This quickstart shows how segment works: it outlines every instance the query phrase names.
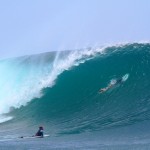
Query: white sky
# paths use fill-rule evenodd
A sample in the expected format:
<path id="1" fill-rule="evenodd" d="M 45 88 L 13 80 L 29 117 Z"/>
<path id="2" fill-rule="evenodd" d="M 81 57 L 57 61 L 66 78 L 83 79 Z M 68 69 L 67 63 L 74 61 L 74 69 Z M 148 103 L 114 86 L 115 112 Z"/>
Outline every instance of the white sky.
<path id="1" fill-rule="evenodd" d="M 150 40 L 150 0 L 0 0 L 0 58 L 17 56 L 29 54 L 39 53 L 49 51 L 56 51 L 61 50 L 83 48 L 83 47 L 101 45 L 108 43 L 129 42 Z"/>

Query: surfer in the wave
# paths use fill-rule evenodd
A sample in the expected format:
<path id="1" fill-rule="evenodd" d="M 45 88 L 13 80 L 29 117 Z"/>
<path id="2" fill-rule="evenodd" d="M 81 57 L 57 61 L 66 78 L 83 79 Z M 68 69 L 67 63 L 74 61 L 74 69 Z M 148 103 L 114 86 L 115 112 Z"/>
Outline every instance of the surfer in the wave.
<path id="1" fill-rule="evenodd" d="M 44 129 L 41 125 L 39 128 L 39 129 L 35 135 L 31 136 L 22 136 L 18 138 L 43 138 L 45 136 L 44 133 Z M 45 135 L 48 136 L 50 135 Z"/>
<path id="2" fill-rule="evenodd" d="M 122 80 L 124 79 L 120 78 L 116 80 L 112 80 L 108 86 L 104 88 L 102 88 L 98 91 L 101 93 L 105 92 L 116 85 L 120 84 L 124 81 Z"/>
<path id="3" fill-rule="evenodd" d="M 44 132 L 43 134 L 44 131 L 44 128 L 41 126 L 40 126 L 38 131 L 35 136 L 38 136 L 43 137 Z"/>

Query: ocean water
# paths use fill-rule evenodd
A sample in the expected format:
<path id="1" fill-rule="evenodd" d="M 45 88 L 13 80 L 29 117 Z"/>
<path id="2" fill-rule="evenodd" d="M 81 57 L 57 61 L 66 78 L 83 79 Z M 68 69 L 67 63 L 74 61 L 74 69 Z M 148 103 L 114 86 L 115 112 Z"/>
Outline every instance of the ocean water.
<path id="1" fill-rule="evenodd" d="M 106 47 L 90 48 L 85 49 L 59 52 L 52 52 L 15 58 L 0 60 L 0 129 L 0 143 L 1 149 L 88 149 L 150 149 L 150 43 L 130 43 Z M 19 136 L 30 136 L 34 135 L 40 125 L 44 126 L 44 130 L 45 134 L 50 134 L 50 137 L 41 139 L 20 139 Z M 124 76 L 127 73 L 129 78 L 124 82 L 115 86 L 104 93 L 98 93 L 99 89 L 106 87 L 113 81 Z"/>

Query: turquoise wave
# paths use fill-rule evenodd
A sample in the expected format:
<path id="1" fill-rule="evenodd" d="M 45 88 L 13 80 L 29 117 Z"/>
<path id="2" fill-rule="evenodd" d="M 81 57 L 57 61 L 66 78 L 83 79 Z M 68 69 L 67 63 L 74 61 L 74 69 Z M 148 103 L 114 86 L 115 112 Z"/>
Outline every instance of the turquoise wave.
<path id="1" fill-rule="evenodd" d="M 56 52 L 18 58 L 0 61 L 1 68 L 2 68 L 6 75 L 0 83 L 2 87 L 5 85 L 6 89 L 1 90 L 5 93 L 7 88 L 5 84 L 9 77 L 11 85 L 8 84 L 10 88 L 6 97 L 2 92 L 0 100 L 5 107 L 4 110 L 1 114 L 6 117 L 11 115 L 14 119 L 1 123 L 0 125 L 4 130 L 10 126 L 13 128 L 17 128 L 24 131 L 26 127 L 32 132 L 36 126 L 41 124 L 51 132 L 51 134 L 68 134 L 89 132 L 105 130 L 122 126 L 126 126 L 147 120 L 150 118 L 150 79 L 149 81 L 150 73 L 150 44 L 132 43 L 134 44 L 128 44 L 108 47 L 100 49 L 95 49 L 97 48 L 75 51 L 76 52 L 69 51 L 58 53 Z M 98 93 L 99 89 L 108 86 L 111 80 L 119 78 L 126 74 L 129 74 L 128 79 L 123 83 L 114 87 L 106 92 L 101 94 Z M 14 101 L 10 101 L 10 96 L 14 96 L 15 94 L 17 98 L 12 97 Z M 4 97 L 9 101 L 2 101 Z M 13 68 L 10 68 L 11 64 L 13 64 Z M 11 74 L 13 78 L 10 77 Z M 13 95 L 11 92 L 12 89 Z"/>

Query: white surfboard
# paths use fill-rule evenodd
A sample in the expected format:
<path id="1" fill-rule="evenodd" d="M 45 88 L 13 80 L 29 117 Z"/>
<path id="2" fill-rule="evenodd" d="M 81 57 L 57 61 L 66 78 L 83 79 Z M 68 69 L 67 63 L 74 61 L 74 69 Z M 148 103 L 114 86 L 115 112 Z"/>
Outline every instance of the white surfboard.
<path id="1" fill-rule="evenodd" d="M 51 136 L 47 134 L 43 134 L 45 135 L 43 137 L 39 136 L 23 136 L 19 138 L 21 138 L 25 139 L 38 138 L 43 138 Z"/>
<path id="2" fill-rule="evenodd" d="M 129 75 L 130 74 L 125 74 L 122 78 L 123 83 L 124 82 L 128 79 Z"/>

